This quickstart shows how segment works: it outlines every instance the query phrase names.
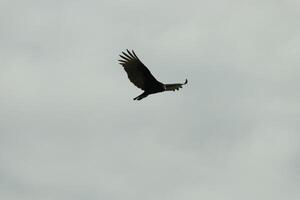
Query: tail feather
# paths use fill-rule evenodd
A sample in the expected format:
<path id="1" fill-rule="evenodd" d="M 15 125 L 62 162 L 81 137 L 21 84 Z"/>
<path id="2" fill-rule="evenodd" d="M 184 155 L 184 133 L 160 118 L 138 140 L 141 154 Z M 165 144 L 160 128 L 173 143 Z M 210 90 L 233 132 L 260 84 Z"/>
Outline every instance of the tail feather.
<path id="1" fill-rule="evenodd" d="M 148 96 L 149 95 L 145 92 L 140 95 L 134 98 L 133 100 L 140 100 Z"/>

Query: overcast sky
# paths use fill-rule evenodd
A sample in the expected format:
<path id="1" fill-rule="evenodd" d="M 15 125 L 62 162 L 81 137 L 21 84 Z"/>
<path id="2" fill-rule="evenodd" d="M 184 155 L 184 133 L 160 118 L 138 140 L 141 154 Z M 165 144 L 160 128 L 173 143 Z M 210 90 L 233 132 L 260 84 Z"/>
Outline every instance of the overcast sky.
<path id="1" fill-rule="evenodd" d="M 105 1 L 101 0 L 43 0 L 0 0 L 0 199 L 7 200 L 219 200 L 300 200 L 300 126 L 299 122 L 300 106 L 300 63 L 299 59 L 300 45 L 300 2 L 296 0 L 210 0 L 184 1 L 180 2 L 155 0 L 148 1 L 128 0 Z M 159 80 L 166 83 L 181 82 L 188 78 L 189 84 L 177 92 L 168 92 L 149 96 L 140 102 L 132 99 L 143 92 L 132 85 L 127 78 L 126 73 L 118 63 L 118 55 L 126 48 L 133 49 Z"/>

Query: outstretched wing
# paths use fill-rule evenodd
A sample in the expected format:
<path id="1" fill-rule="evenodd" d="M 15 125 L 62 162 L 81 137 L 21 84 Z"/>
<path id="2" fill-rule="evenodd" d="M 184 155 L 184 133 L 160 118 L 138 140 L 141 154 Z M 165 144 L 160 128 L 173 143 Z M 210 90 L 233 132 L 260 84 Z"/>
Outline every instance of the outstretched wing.
<path id="1" fill-rule="evenodd" d="M 183 85 L 187 84 L 188 80 L 186 79 L 184 83 L 180 83 L 170 84 L 165 84 L 165 90 L 167 91 L 171 91 L 180 90 L 178 89 L 182 88 Z"/>
<path id="2" fill-rule="evenodd" d="M 157 84 L 158 82 L 148 69 L 139 59 L 136 55 L 132 49 L 131 53 L 127 48 L 127 53 L 123 52 L 122 51 L 123 54 L 119 56 L 123 59 L 119 60 L 120 63 L 123 67 L 127 74 L 130 81 L 137 87 L 143 90 L 146 90 L 147 86 L 151 85 L 152 84 Z"/>

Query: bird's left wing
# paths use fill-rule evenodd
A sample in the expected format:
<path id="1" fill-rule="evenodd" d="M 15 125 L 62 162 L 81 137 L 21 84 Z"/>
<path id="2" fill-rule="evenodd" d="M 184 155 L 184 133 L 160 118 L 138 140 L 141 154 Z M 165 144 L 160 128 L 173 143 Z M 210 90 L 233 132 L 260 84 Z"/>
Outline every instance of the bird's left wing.
<path id="1" fill-rule="evenodd" d="M 119 60 L 120 63 L 123 67 L 127 74 L 130 81 L 137 87 L 145 91 L 147 83 L 154 82 L 158 82 L 148 69 L 139 59 L 136 55 L 134 51 L 130 52 L 127 48 L 127 53 L 123 52 L 122 51 L 123 54 L 119 56 L 123 59 Z"/>

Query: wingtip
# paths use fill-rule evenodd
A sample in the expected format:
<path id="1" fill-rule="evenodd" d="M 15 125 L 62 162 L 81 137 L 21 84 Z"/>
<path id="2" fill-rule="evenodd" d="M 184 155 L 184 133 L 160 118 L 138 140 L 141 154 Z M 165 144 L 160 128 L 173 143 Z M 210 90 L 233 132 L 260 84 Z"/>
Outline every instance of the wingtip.
<path id="1" fill-rule="evenodd" d="M 139 59 L 135 53 L 133 49 L 132 52 L 134 56 L 138 61 Z"/>
<path id="2" fill-rule="evenodd" d="M 186 79 L 184 83 L 185 84 L 189 83 L 188 82 L 188 79 Z"/>
<path id="3" fill-rule="evenodd" d="M 122 51 L 123 56 L 127 57 L 129 59 L 135 59 L 139 60 L 139 59 L 135 53 L 134 50 L 131 50 L 131 51 L 128 49 L 125 50 L 127 51 Z M 121 55 L 120 56 L 123 58 Z"/>

